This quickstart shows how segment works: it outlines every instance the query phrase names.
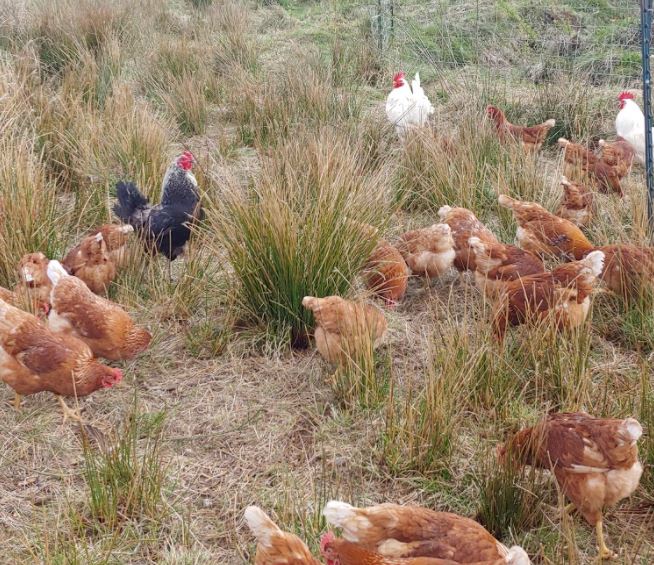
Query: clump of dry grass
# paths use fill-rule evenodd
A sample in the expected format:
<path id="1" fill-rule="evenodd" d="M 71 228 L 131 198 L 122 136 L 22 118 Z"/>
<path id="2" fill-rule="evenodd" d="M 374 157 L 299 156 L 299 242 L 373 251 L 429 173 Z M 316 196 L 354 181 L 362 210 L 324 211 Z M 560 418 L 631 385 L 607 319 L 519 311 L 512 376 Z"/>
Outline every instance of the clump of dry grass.
<path id="1" fill-rule="evenodd" d="M 365 170 L 366 152 L 357 139 L 324 128 L 316 135 L 307 131 L 283 145 L 263 161 L 262 173 L 252 191 L 243 192 L 240 188 L 233 188 L 209 214 L 216 239 L 216 249 L 224 247 L 235 278 L 238 305 L 248 319 L 268 326 L 281 338 L 303 341 L 307 330 L 311 325 L 311 315 L 300 305 L 304 296 L 348 295 L 356 276 L 375 244 L 375 240 L 365 237 L 349 223 L 347 216 L 378 227 L 385 219 L 384 171 L 369 172 Z"/>
<path id="2" fill-rule="evenodd" d="M 61 251 L 64 234 L 57 230 L 57 223 L 62 224 L 62 210 L 58 209 L 55 197 L 55 186 L 47 177 L 45 165 L 36 151 L 34 138 L 24 135 L 11 136 L 6 133 L 0 137 L 0 216 L 2 220 L 0 224 L 0 284 L 7 286 L 14 281 L 18 262 L 23 254 L 40 251 L 50 255 Z"/>
<path id="3" fill-rule="evenodd" d="M 385 437 L 385 459 L 395 471 L 414 471 L 426 475 L 448 471 L 463 417 L 464 395 L 476 360 L 469 357 L 469 351 L 462 331 L 453 326 L 439 335 L 434 335 L 429 341 L 428 365 L 424 383 L 417 391 L 410 391 L 404 399 L 388 398 Z"/>
<path id="4" fill-rule="evenodd" d="M 235 67 L 254 74 L 259 67 L 259 44 L 253 40 L 253 28 L 248 10 L 243 4 L 229 0 L 213 6 L 208 15 L 208 26 L 215 31 L 215 46 L 213 55 L 214 67 L 217 73 L 224 76 L 231 75 Z M 232 83 L 235 87 L 238 83 Z"/>
<path id="5" fill-rule="evenodd" d="M 495 188 L 496 170 L 502 151 L 496 135 L 490 128 L 480 127 L 481 117 L 474 112 L 465 115 L 457 132 L 443 136 L 427 129 L 414 133 L 403 147 L 400 154 L 395 183 L 398 200 L 407 211 L 434 210 L 445 204 L 457 205 L 479 211 L 482 217 L 484 211 L 492 209 L 496 192 Z"/>
<path id="6" fill-rule="evenodd" d="M 335 126 L 356 122 L 362 116 L 362 101 L 356 94 L 346 89 L 332 85 L 327 66 L 318 53 L 308 52 L 297 56 L 294 61 L 275 71 L 276 77 L 274 81 L 257 79 L 251 75 L 245 74 L 236 77 L 239 88 L 230 90 L 231 111 L 243 142 L 263 146 L 274 146 L 295 134 L 298 129 L 316 129 L 326 125 Z"/>

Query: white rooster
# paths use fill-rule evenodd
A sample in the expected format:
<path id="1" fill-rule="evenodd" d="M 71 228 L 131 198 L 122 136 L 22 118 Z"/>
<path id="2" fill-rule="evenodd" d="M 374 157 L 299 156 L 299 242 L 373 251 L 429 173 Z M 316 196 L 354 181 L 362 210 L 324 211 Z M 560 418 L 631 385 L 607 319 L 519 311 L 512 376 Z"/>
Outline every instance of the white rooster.
<path id="1" fill-rule="evenodd" d="M 645 124 L 643 112 L 634 100 L 634 96 L 631 92 L 625 91 L 619 95 L 620 110 L 616 118 L 615 123 L 616 133 L 630 144 L 635 152 L 635 156 L 641 164 L 645 165 Z"/>
<path id="2" fill-rule="evenodd" d="M 410 86 L 406 80 L 404 72 L 399 72 L 393 76 L 393 90 L 389 93 L 386 103 L 386 113 L 389 121 L 393 124 L 398 135 L 402 140 L 409 128 L 423 126 L 427 123 L 428 117 L 434 112 L 434 108 L 421 87 L 419 73 L 416 73 L 415 77 Z"/>

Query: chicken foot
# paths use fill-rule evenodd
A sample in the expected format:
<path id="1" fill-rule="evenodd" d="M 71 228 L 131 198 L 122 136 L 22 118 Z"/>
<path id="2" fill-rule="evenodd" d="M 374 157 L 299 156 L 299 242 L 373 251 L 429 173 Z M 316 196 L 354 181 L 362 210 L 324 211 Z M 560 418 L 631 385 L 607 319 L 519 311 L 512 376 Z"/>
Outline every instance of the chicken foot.
<path id="1" fill-rule="evenodd" d="M 67 405 L 63 399 L 63 397 L 58 395 L 57 398 L 62 409 L 63 413 L 63 424 L 69 419 L 82 423 L 82 418 L 77 409 L 72 409 Z"/>
<path id="2" fill-rule="evenodd" d="M 596 535 L 599 548 L 599 556 L 600 560 L 610 560 L 616 558 L 617 554 L 615 553 L 607 547 L 604 539 L 603 528 L 603 521 L 601 517 L 596 524 Z"/>

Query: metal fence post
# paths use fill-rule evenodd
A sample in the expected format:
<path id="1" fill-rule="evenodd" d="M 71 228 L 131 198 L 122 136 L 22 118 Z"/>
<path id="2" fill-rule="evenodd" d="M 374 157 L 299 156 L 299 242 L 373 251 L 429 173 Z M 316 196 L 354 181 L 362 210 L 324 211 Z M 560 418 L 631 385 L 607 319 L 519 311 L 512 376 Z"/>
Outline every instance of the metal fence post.
<path id="1" fill-rule="evenodd" d="M 653 0 L 641 0 L 641 36 L 642 58 L 643 90 L 643 110 L 645 121 L 645 158 L 646 176 L 648 196 L 648 216 L 650 228 L 650 234 L 654 233 L 654 189 L 652 139 L 653 133 L 652 126 L 651 99 L 650 95 L 651 87 L 650 58 L 650 50 L 652 23 Z"/>

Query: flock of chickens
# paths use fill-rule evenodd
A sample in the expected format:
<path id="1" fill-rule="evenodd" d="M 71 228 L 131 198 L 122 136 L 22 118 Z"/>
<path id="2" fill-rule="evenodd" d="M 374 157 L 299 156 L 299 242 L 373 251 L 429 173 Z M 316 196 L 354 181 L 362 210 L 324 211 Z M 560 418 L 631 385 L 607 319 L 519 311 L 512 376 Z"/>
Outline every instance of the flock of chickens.
<path id="1" fill-rule="evenodd" d="M 124 224 L 107 224 L 93 230 L 66 254 L 61 263 L 37 252 L 24 255 L 18 266 L 19 281 L 13 291 L 0 288 L 0 379 L 15 390 L 15 408 L 20 409 L 21 396 L 46 391 L 56 394 L 63 410 L 64 419 L 81 420 L 81 416 L 66 405 L 63 397 L 78 398 L 119 383 L 122 378 L 122 371 L 102 363 L 97 358 L 115 361 L 132 359 L 147 348 L 151 340 L 151 333 L 135 324 L 128 313 L 119 305 L 104 297 L 110 284 L 128 260 L 127 245 L 130 233 L 137 232 L 149 253 L 160 253 L 172 260 L 181 253 L 190 236 L 192 223 L 201 214 L 199 190 L 191 169 L 195 158 L 186 150 L 169 167 L 163 182 L 161 203 L 153 207 L 133 184 L 120 182 L 116 187 L 118 199 L 114 211 Z"/>
<path id="2" fill-rule="evenodd" d="M 644 160 L 644 119 L 630 92 L 619 95 L 620 111 L 616 120 L 617 140 L 610 142 L 600 140 L 598 153 L 562 138 L 558 141 L 564 152 L 561 205 L 556 216 L 535 202 L 520 201 L 503 194 L 498 197 L 499 205 L 512 211 L 518 226 L 515 245 L 504 244 L 468 209 L 443 205 L 438 212 L 440 223 L 404 233 L 394 243 L 380 239 L 362 271 L 362 279 L 371 293 L 391 308 L 403 300 L 411 277 L 439 278 L 453 269 L 473 272 L 476 286 L 494 307 L 491 323 L 495 335 L 501 343 L 508 328 L 549 318 L 559 331 L 579 327 L 586 320 L 598 281 L 627 300 L 637 299 L 654 280 L 654 249 L 625 244 L 595 246 L 580 229 L 591 219 L 594 191 L 624 196 L 620 182 L 630 172 L 633 159 Z M 571 503 L 566 512 L 574 508 L 596 529 L 600 559 L 616 557 L 604 541 L 602 511 L 635 492 L 643 471 L 636 444 L 644 431 L 636 419 L 600 419 L 584 413 L 551 413 L 535 425 L 516 434 L 497 450 L 504 465 L 527 465 L 550 470 Z M 531 563 L 527 555 L 519 546 L 507 550 L 476 522 L 452 514 L 387 504 L 361 510 L 333 500 L 323 510 L 328 522 L 342 529 L 342 539 L 329 532 L 320 540 L 321 553 L 328 565 L 417 565 Z M 308 296 L 301 303 L 315 314 L 315 344 L 326 361 L 340 366 L 369 346 L 379 344 L 388 326 L 382 310 L 373 305 L 332 296 L 320 298 Z M 245 519 L 258 541 L 256 565 L 317 563 L 299 537 L 281 531 L 258 507 L 248 507 Z M 404 142 L 412 129 L 424 125 L 434 109 L 421 87 L 418 73 L 410 86 L 402 73 L 396 74 L 386 105 L 387 116 Z M 555 120 L 528 127 L 511 124 L 500 109 L 491 105 L 486 109 L 502 143 L 520 143 L 528 152 L 538 152 Z M 376 228 L 348 219 L 349 228 L 360 231 L 361 237 L 375 238 Z M 563 261 L 549 271 L 542 260 L 546 258 Z"/>
<path id="3" fill-rule="evenodd" d="M 620 181 L 629 173 L 634 156 L 641 161 L 644 154 L 644 120 L 630 93 L 622 93 L 616 127 L 619 136 L 615 142 L 600 141 L 600 154 L 562 138 L 565 166 L 561 206 L 556 216 L 537 204 L 499 195 L 499 205 L 512 210 L 518 225 L 515 246 L 502 243 L 469 209 L 444 206 L 438 212 L 440 223 L 403 234 L 395 243 L 380 240 L 361 274 L 367 287 L 391 308 L 403 299 L 411 276 L 438 278 L 452 269 L 473 272 L 477 286 L 494 307 L 492 326 L 497 339 L 502 340 L 508 328 L 551 316 L 558 329 L 579 327 L 586 319 L 596 283 L 601 280 L 607 288 L 629 299 L 638 295 L 654 276 L 654 250 L 625 244 L 594 246 L 581 230 L 592 214 L 594 190 L 622 195 Z M 121 382 L 122 372 L 101 362 L 131 359 L 148 348 L 152 334 L 135 324 L 125 309 L 102 295 L 126 262 L 128 237 L 134 231 L 150 254 L 160 253 L 172 261 L 183 252 L 194 222 L 202 217 L 199 189 L 191 170 L 195 160 L 187 150 L 170 165 L 163 182 L 161 203 L 152 206 L 133 183 L 118 182 L 115 212 L 122 224 L 106 224 L 88 233 L 60 262 L 37 252 L 24 256 L 18 266 L 20 281 L 13 291 L 0 288 L 0 379 L 15 389 L 17 410 L 23 396 L 47 390 L 57 395 L 66 418 L 82 418 L 65 404 L 63 397 L 80 397 Z M 630 495 L 637 487 L 642 473 L 636 443 L 643 431 L 637 420 L 598 419 L 583 413 L 554 413 L 509 439 L 497 454 L 507 464 L 526 464 L 551 470 L 564 493 L 588 522 L 596 526 L 600 556 L 607 559 L 614 555 L 603 542 L 602 509 Z M 530 563 L 528 555 L 519 547 L 507 549 L 479 524 L 464 517 L 423 508 L 385 504 L 361 510 L 333 500 L 323 510 L 329 523 L 343 530 L 341 539 L 328 532 L 320 541 L 321 554 L 329 565 L 432 565 Z M 314 313 L 316 348 L 330 363 L 341 364 L 367 344 L 377 345 L 388 327 L 381 308 L 337 297 L 305 297 L 301 303 Z M 248 507 L 244 518 L 258 541 L 257 565 L 318 564 L 300 538 L 281 531 L 258 507 Z M 412 128 L 424 125 L 433 109 L 416 76 L 410 87 L 403 73 L 396 74 L 387 102 L 387 115 L 404 141 Z M 503 142 L 519 142 L 529 151 L 538 151 L 555 120 L 527 128 L 510 124 L 500 109 L 489 105 L 487 112 Z M 377 236 L 377 229 L 350 219 L 351 227 L 370 239 Z M 564 261 L 552 270 L 546 270 L 542 257 L 554 257 Z"/>

